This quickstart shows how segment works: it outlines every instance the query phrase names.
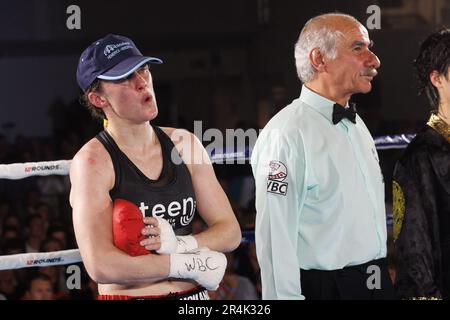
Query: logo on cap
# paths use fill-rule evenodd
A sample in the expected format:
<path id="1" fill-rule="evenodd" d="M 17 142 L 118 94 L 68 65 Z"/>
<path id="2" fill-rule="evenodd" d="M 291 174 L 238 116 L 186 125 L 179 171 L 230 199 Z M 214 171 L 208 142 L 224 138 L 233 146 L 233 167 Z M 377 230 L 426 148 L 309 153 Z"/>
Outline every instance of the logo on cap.
<path id="1" fill-rule="evenodd" d="M 104 52 L 103 52 L 107 59 L 110 59 L 120 52 L 124 50 L 133 48 L 133 46 L 129 43 L 131 42 L 124 42 L 120 43 L 114 44 L 109 44 L 105 46 Z"/>

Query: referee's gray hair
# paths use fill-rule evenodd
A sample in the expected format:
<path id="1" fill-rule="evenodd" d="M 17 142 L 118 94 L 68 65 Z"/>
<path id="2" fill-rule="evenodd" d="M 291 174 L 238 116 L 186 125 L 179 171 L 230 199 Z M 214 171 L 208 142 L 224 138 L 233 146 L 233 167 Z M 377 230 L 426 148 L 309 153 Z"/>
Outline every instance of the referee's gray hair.
<path id="1" fill-rule="evenodd" d="M 342 32 L 338 30 L 329 22 L 329 18 L 345 18 L 356 22 L 360 24 L 358 20 L 351 16 L 346 14 L 336 13 L 328 13 L 311 18 L 307 23 L 306 23 L 301 32 L 298 40 L 295 46 L 295 62 L 298 76 L 303 83 L 309 82 L 315 76 L 315 71 L 309 59 L 309 55 L 314 48 L 318 48 L 321 53 L 329 59 L 335 59 L 337 56 L 337 52 L 336 48 L 339 38 L 343 36 Z"/>

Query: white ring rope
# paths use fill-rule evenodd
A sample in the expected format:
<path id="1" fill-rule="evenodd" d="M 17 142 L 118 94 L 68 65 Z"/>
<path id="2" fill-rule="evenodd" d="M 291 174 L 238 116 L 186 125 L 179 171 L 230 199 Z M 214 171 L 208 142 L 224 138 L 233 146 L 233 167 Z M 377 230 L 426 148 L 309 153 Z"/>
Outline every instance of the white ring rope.
<path id="1" fill-rule="evenodd" d="M 0 270 L 5 270 L 25 268 L 32 267 L 40 267 L 71 264 L 80 262 L 82 261 L 81 256 L 78 249 L 71 249 L 69 250 L 65 250 L 53 252 L 28 253 L 0 256 Z"/>
<path id="2" fill-rule="evenodd" d="M 82 262 L 81 257 L 78 249 L 67 250 L 52 252 L 28 253 L 4 256 L 0 256 L 0 270 L 16 269 L 30 267 L 40 267 L 58 265 L 64 265 Z M 20 163 L 0 165 L 0 179 L 20 179 L 35 176 L 60 175 L 67 175 L 69 172 L 71 160 L 60 160 L 56 161 Z M 405 148 L 407 144 L 411 141 L 414 135 L 405 135 L 388 135 L 374 138 L 377 149 Z M 250 159 L 251 149 L 240 152 L 226 152 L 214 154 L 208 152 L 213 163 L 229 159 Z"/>
<path id="3" fill-rule="evenodd" d="M 56 160 L 58 161 L 36 162 L 21 163 L 9 164 L 0 164 L 0 179 L 15 179 L 13 180 L 21 179 L 33 176 L 61 175 L 67 175 L 69 171 L 71 160 Z"/>
<path id="4" fill-rule="evenodd" d="M 0 165 L 0 179 L 20 179 L 33 176 L 62 175 L 67 175 L 69 172 L 71 160 L 56 160 L 58 161 L 39 162 L 19 163 L 3 165 Z M 413 134 L 399 134 L 397 135 L 387 135 L 373 138 L 378 150 L 405 148 L 415 135 Z M 252 148 L 248 148 L 243 151 L 236 151 L 230 152 L 226 150 L 222 153 L 216 153 L 216 150 L 207 150 L 211 160 L 214 163 L 222 163 L 227 160 L 232 159 L 237 161 L 250 159 Z"/>

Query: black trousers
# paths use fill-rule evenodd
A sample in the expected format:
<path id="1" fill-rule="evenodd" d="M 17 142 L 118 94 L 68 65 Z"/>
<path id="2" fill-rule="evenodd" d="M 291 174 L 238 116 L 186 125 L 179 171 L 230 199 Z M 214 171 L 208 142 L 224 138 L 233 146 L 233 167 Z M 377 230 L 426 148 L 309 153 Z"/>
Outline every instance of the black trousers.
<path id="1" fill-rule="evenodd" d="M 395 295 L 392 283 L 389 274 L 386 259 L 382 259 L 374 260 L 361 265 L 346 267 L 342 269 L 329 271 L 319 270 L 305 270 L 301 269 L 301 283 L 302 293 L 307 300 L 391 300 L 395 299 Z"/>

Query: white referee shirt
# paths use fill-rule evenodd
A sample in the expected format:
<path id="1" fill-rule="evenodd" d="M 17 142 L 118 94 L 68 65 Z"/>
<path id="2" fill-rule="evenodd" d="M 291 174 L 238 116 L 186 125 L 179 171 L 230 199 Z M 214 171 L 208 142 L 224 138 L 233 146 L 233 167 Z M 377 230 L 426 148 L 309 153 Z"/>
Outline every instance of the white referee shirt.
<path id="1" fill-rule="evenodd" d="M 370 133 L 360 117 L 356 116 L 356 125 L 345 118 L 334 126 L 332 122 L 333 102 L 303 86 L 300 96 L 271 119 L 259 136 L 253 152 L 251 161 L 256 183 L 256 208 L 257 212 L 255 234 L 257 255 L 261 270 L 263 299 L 302 299 L 300 269 L 334 270 L 363 263 L 386 256 L 386 223 L 384 193 L 384 183 L 375 146 Z"/>

